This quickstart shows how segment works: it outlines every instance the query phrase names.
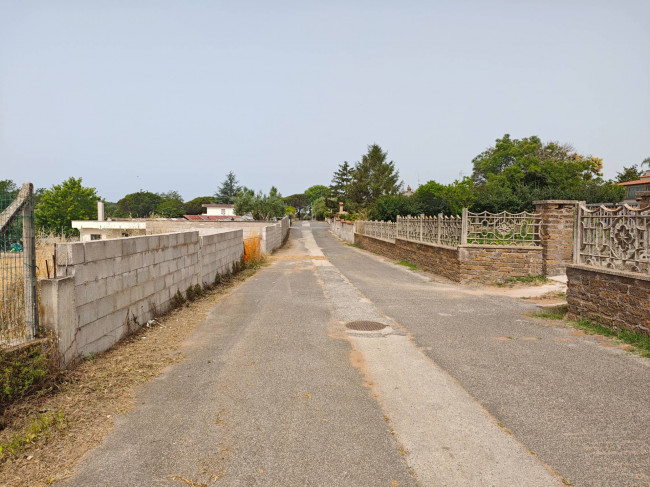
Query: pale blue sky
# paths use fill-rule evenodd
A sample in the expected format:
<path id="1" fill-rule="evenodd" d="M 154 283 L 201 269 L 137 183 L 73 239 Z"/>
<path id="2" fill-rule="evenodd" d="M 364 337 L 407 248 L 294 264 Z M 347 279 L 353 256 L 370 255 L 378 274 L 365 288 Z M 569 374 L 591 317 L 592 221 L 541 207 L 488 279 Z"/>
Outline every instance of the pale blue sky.
<path id="1" fill-rule="evenodd" d="M 31 180 L 38 187 L 49 187 L 71 176 L 80 177 L 110 202 L 139 189 L 161 192 L 176 188 L 185 198 L 213 194 L 226 173 L 233 169 L 242 184 L 266 191 L 274 183 L 285 196 L 316 184 L 328 184 L 339 163 L 358 161 L 370 143 L 379 143 L 396 163 L 404 182 L 414 187 L 431 179 L 446 183 L 471 172 L 471 160 L 506 132 L 518 138 L 535 134 L 544 139 L 571 143 L 579 152 L 603 157 L 606 176 L 650 156 L 650 1 L 359 1 L 297 2 L 144 1 L 0 1 L 0 179 Z"/>

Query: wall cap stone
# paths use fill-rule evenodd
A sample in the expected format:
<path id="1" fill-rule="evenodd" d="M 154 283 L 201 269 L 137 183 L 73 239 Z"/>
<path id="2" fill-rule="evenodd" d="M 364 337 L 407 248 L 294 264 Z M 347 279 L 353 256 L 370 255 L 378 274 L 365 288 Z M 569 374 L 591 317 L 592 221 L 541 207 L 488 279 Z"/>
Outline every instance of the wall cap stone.
<path id="1" fill-rule="evenodd" d="M 555 204 L 560 204 L 577 205 L 584 202 L 582 202 L 577 200 L 540 200 L 536 201 L 533 201 L 533 205 Z"/>
<path id="2" fill-rule="evenodd" d="M 573 269 L 595 273 L 600 273 L 605 274 L 632 279 L 650 282 L 650 275 L 646 274 L 626 271 L 617 270 L 584 265 L 578 264 L 567 264 L 567 269 Z"/>

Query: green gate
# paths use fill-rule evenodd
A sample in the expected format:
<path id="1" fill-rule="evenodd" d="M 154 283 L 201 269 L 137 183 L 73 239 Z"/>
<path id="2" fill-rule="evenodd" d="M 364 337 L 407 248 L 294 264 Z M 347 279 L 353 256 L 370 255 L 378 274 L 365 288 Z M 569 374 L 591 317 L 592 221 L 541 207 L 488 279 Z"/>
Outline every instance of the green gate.
<path id="1" fill-rule="evenodd" d="M 37 292 L 35 238 L 33 202 L 33 184 L 25 183 L 19 192 L 0 193 L 0 346 L 13 346 L 29 341 L 36 336 L 38 324 L 38 297 Z"/>

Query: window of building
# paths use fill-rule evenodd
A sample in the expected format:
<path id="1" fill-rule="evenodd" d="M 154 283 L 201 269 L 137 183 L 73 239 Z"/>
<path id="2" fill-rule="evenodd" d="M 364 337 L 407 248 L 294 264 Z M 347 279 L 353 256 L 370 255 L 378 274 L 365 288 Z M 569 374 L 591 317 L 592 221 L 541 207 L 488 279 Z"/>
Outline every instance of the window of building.
<path id="1" fill-rule="evenodd" d="M 226 210 L 225 209 L 221 209 L 221 214 L 224 215 L 226 214 Z"/>
<path id="2" fill-rule="evenodd" d="M 91 234 L 90 237 L 91 240 L 99 240 L 101 239 L 101 235 L 99 234 Z"/>

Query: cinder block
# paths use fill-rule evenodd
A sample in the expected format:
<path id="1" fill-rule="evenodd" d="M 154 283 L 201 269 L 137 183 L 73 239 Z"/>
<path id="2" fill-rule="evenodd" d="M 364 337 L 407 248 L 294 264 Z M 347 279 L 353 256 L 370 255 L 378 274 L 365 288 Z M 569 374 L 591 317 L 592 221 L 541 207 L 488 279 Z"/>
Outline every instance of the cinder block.
<path id="1" fill-rule="evenodd" d="M 147 251 L 149 247 L 148 248 L 148 243 L 147 239 L 151 237 L 146 237 L 142 236 L 144 237 L 136 237 L 134 238 L 136 245 L 136 252 L 138 253 L 142 253 Z"/>
<path id="2" fill-rule="evenodd" d="M 122 243 L 122 256 L 124 256 L 132 254 L 136 252 L 136 240 L 134 240 L 138 237 L 131 237 L 129 238 L 125 238 L 121 239 Z"/>
<path id="3" fill-rule="evenodd" d="M 85 243 L 79 242 L 74 243 L 56 244 L 57 260 L 57 265 L 73 265 L 85 263 Z"/>
<path id="4" fill-rule="evenodd" d="M 95 303 L 92 302 L 77 306 L 77 322 L 80 327 L 92 322 L 96 320 L 99 316 L 97 307 Z"/>

